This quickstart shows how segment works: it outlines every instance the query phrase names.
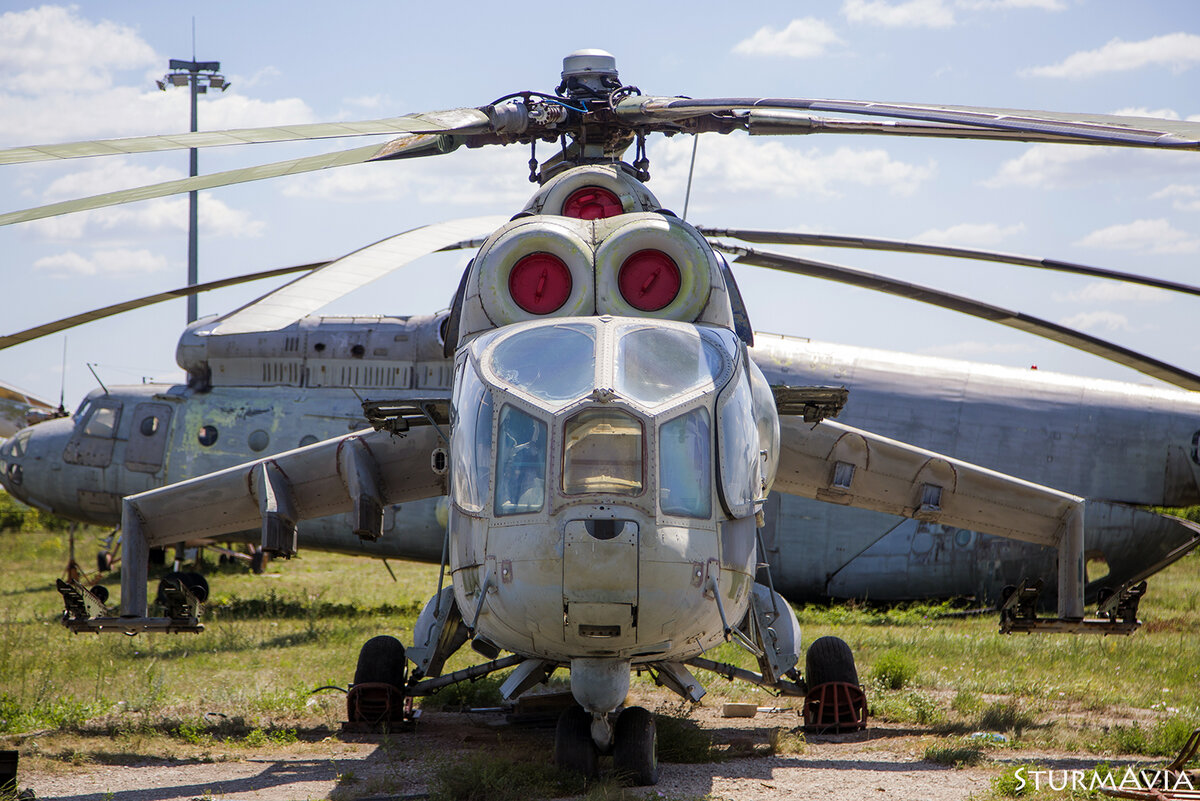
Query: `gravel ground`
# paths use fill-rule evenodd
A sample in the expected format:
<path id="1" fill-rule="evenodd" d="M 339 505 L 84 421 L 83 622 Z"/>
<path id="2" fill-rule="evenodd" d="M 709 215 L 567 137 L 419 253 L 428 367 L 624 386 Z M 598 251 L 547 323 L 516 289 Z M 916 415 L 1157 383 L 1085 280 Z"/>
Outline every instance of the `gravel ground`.
<path id="1" fill-rule="evenodd" d="M 20 786 L 32 788 L 39 799 L 166 801 L 198 799 L 256 799 L 263 801 L 328 798 L 343 799 L 419 798 L 428 791 L 430 778 L 438 763 L 479 749 L 552 755 L 553 730 L 511 726 L 497 714 L 426 713 L 416 731 L 384 736 L 338 735 L 282 746 L 223 751 L 219 744 L 211 749 L 180 750 L 169 757 L 132 754 L 95 737 L 78 750 L 89 754 L 85 760 L 22 755 Z M 977 768 L 953 769 L 921 760 L 930 739 L 922 731 L 881 725 L 860 733 L 808 738 L 800 754 L 766 755 L 767 732 L 774 728 L 792 728 L 799 723 L 793 711 L 761 714 L 752 719 L 722 719 L 716 709 L 699 709 L 693 716 L 713 733 L 716 741 L 742 754 L 756 750 L 762 753 L 701 764 L 662 764 L 660 784 L 646 791 L 651 798 L 690 799 L 708 797 L 751 801 L 786 798 L 820 798 L 824 801 L 893 798 L 951 801 L 985 793 L 1000 767 L 994 763 Z M 1004 751 L 1005 760 L 1027 756 Z"/>

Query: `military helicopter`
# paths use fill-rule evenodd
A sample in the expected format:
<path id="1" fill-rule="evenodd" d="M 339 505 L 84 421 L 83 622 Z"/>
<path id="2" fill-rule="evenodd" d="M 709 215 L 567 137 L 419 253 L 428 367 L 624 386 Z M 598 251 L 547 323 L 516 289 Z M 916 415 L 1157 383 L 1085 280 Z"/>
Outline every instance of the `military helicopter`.
<path id="1" fill-rule="evenodd" d="M 404 132 L 387 147 L 351 151 L 342 162 L 435 155 L 457 147 L 540 140 L 561 142 L 561 151 L 537 170 L 541 187 L 522 211 L 489 235 L 465 272 L 445 323 L 444 352 L 454 356 L 452 397 L 382 399 L 364 405 L 374 431 L 352 433 L 122 499 L 124 553 L 119 614 L 82 586 L 64 587 L 68 626 L 80 632 L 196 631 L 196 595 L 182 578 L 160 593 L 169 614 L 148 618 L 146 575 L 149 547 L 260 527 L 264 550 L 295 553 L 298 522 L 349 510 L 359 537 L 379 538 L 385 505 L 449 495 L 443 558 L 452 586 L 438 588 L 421 615 L 408 652 L 393 639 L 371 640 L 362 650 L 354 686 L 385 684 L 406 699 L 501 668 L 514 668 L 501 691 L 513 698 L 565 666 L 577 705 L 559 720 L 555 750 L 558 763 L 592 774 L 601 751 L 643 785 L 657 780 L 653 717 L 638 707 L 623 708 L 631 670 L 646 670 L 681 696 L 697 699 L 703 691 L 687 666 L 717 669 L 783 692 L 800 693 L 798 624 L 786 602 L 760 576 L 759 530 L 769 489 L 1058 548 L 1058 617 L 1040 621 L 1027 615 L 1032 587 L 1016 589 L 1009 623 L 1066 630 L 1120 631 L 1134 624 L 1137 587 L 1118 587 L 1095 620 L 1084 620 L 1085 499 L 826 419 L 844 403 L 836 387 L 773 388 L 747 352 L 751 337 L 729 266 L 700 232 L 663 208 L 645 186 L 644 139 L 651 133 L 727 132 L 746 128 L 871 131 L 920 135 L 1198 148 L 1195 124 L 984 109 L 755 98 L 703 100 L 648 97 L 621 83 L 611 54 L 581 50 L 564 60 L 563 82 L 554 95 L 523 93 L 477 109 L 414 115 L 360 127 L 354 132 Z M 975 311 L 1195 385 L 1196 376 L 1051 324 L 976 307 Z M 817 642 L 808 650 L 808 684 L 848 683 L 854 667 L 843 645 Z M 154 149 L 282 137 L 276 129 L 123 141 L 120 149 Z M 721 640 L 737 640 L 758 656 L 759 674 L 715 664 L 702 655 Z M 738 259 L 791 271 L 836 271 L 828 265 L 736 246 Z M 138 198 L 302 168 L 292 164 L 138 191 Z M 116 146 L 88 144 L 1 152 L 9 160 L 93 154 Z M 468 641 L 490 662 L 440 677 L 446 658 Z M 6 223 L 135 197 L 118 195 L 2 216 Z M 850 124 L 797 113 L 811 110 L 896 117 L 909 122 Z M 454 243 L 449 231 L 437 231 L 412 248 L 426 253 Z M 355 261 L 397 261 L 390 244 Z M 329 136 L 333 128 L 320 126 L 287 136 Z M 620 160 L 631 145 L 637 150 L 631 165 Z M 941 302 L 968 309 L 962 298 L 941 298 Z"/>

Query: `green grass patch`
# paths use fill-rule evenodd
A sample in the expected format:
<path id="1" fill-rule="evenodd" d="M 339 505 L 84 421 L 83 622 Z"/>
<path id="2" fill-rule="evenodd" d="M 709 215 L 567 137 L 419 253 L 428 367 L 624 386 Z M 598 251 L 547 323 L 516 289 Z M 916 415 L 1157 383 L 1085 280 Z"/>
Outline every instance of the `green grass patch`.
<path id="1" fill-rule="evenodd" d="M 532 798 L 553 798 L 581 794 L 586 788 L 586 782 L 579 774 L 560 770 L 545 761 L 529 761 L 516 754 L 493 754 L 475 753 L 443 763 L 436 768 L 429 795 L 430 801 L 525 801 Z"/>
<path id="2" fill-rule="evenodd" d="M 658 756 L 660 762 L 692 764 L 718 761 L 721 756 L 711 733 L 705 730 L 691 717 L 688 708 L 682 705 L 670 711 L 659 711 L 655 716 Z"/>
<path id="3" fill-rule="evenodd" d="M 927 747 L 923 754 L 923 760 L 938 764 L 953 766 L 958 768 L 979 765 L 985 761 L 986 755 L 982 747 L 974 745 L 953 745 L 935 744 Z"/>
<path id="4" fill-rule="evenodd" d="M 870 679 L 883 689 L 898 690 L 910 685 L 917 674 L 918 668 L 916 661 L 909 653 L 896 649 L 890 649 L 881 654 L 874 662 L 870 671 Z"/>

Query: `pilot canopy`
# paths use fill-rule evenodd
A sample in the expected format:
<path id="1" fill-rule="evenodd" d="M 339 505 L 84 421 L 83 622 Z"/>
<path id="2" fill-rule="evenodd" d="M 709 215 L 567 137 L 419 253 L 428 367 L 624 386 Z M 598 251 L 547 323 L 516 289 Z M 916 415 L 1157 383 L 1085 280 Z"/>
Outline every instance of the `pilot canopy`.
<path id="1" fill-rule="evenodd" d="M 460 353 L 456 379 L 452 499 L 468 515 L 498 518 L 553 514 L 572 505 L 612 504 L 641 511 L 647 518 L 743 518 L 753 515 L 772 470 L 761 451 L 775 452 L 775 443 L 768 440 L 779 432 L 773 406 L 761 410 L 764 394 L 751 386 L 763 380 L 732 331 L 717 327 L 607 316 L 563 319 L 510 326 L 479 337 Z"/>

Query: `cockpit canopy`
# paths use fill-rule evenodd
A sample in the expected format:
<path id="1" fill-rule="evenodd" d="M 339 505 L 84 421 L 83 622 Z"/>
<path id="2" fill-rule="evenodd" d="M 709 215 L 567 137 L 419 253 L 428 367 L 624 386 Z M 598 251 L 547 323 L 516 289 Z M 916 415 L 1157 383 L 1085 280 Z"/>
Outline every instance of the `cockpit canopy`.
<path id="1" fill-rule="evenodd" d="M 453 500 L 467 514 L 515 515 L 546 514 L 570 504 L 610 502 L 640 507 L 650 516 L 710 518 L 717 507 L 732 517 L 748 517 L 765 494 L 762 480 L 769 472 L 763 461 L 750 373 L 757 370 L 746 359 L 734 332 L 722 328 L 615 317 L 565 319 L 510 326 L 477 338 L 461 355 L 457 365 L 454 434 L 452 449 Z M 712 502 L 714 485 L 722 503 Z"/>

